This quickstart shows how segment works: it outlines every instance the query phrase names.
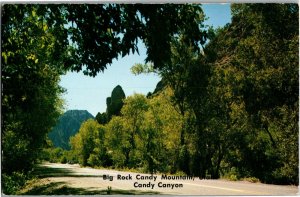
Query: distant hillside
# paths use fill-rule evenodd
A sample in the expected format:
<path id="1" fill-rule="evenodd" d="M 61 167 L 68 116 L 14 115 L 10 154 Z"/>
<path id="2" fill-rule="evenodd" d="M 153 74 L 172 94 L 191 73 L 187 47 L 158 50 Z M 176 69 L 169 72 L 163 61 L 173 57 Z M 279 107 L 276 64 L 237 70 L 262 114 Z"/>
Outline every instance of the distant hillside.
<path id="1" fill-rule="evenodd" d="M 69 142 L 69 138 L 77 133 L 82 123 L 83 122 L 87 120 L 87 119 L 94 118 L 87 110 L 70 110 L 66 112 L 59 118 L 57 125 L 53 128 L 53 129 L 48 135 L 50 139 L 53 143 L 55 147 L 61 147 L 61 148 L 69 150 L 70 148 Z"/>

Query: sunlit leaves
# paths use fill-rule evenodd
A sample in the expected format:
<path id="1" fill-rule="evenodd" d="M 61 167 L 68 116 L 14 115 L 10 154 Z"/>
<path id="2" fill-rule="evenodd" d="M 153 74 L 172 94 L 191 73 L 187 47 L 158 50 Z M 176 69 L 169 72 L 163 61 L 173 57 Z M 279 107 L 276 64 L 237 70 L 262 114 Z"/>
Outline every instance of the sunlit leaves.
<path id="1" fill-rule="evenodd" d="M 291 152 L 295 153 L 298 146 L 294 135 L 298 135 L 296 128 L 297 117 L 291 118 L 289 124 L 281 118 L 282 113 L 289 114 L 299 110 L 297 106 L 298 100 L 298 79 L 298 66 L 299 59 L 292 55 L 298 53 L 298 43 L 293 39 L 298 36 L 298 31 L 291 26 L 298 26 L 297 22 L 298 14 L 292 11 L 291 7 L 298 8 L 291 4 L 280 5 L 276 4 L 261 5 L 251 4 L 232 5 L 233 20 L 231 24 L 219 31 L 215 39 L 210 42 L 206 49 L 211 58 L 218 58 L 213 61 L 213 74 L 210 81 L 212 94 L 221 102 L 211 103 L 220 110 L 220 122 L 228 125 L 224 134 L 231 140 L 237 139 L 235 145 L 229 147 L 229 152 L 225 156 L 225 160 L 235 166 L 240 176 L 255 176 L 266 182 L 280 182 L 284 183 L 297 181 L 297 169 L 289 162 L 297 158 L 295 154 L 286 155 L 287 145 L 286 141 L 293 145 Z M 280 170 L 279 165 L 286 166 Z M 287 131 L 289 135 L 282 136 Z M 297 46 L 292 49 L 290 45 Z M 214 47 L 214 52 L 209 51 Z M 285 160 L 281 158 L 285 155 Z"/>
<path id="2" fill-rule="evenodd" d="M 3 153 L 4 160 L 3 165 L 5 172 L 10 173 L 11 171 L 28 169 L 37 157 L 40 148 L 44 143 L 46 134 L 56 122 L 56 118 L 58 117 L 63 103 L 59 97 L 63 90 L 58 84 L 59 80 L 59 75 L 63 73 L 60 67 L 62 63 L 60 57 L 64 55 L 62 51 L 60 56 L 55 56 L 54 51 L 54 46 L 56 46 L 55 37 L 44 25 L 45 21 L 37 14 L 38 7 L 27 5 L 20 6 L 7 4 L 4 8 L 2 28 L 2 43 L 1 47 L 2 65 L 2 82 L 4 102 L 2 104 L 3 116 L 2 133 L 4 137 L 10 130 L 27 148 L 22 150 L 17 146 L 12 145 L 14 140 L 10 138 L 3 138 L 2 143 L 6 144 Z M 19 125 L 12 130 L 8 129 L 17 122 Z"/>
<path id="3" fill-rule="evenodd" d="M 90 119 L 83 123 L 80 128 L 78 133 L 73 137 L 72 137 L 70 141 L 72 149 L 76 151 L 79 157 L 79 159 L 80 163 L 84 166 L 91 162 L 95 162 L 95 158 L 89 158 L 92 156 L 90 156 L 93 152 L 98 139 L 99 139 L 99 132 L 102 132 L 99 124 L 94 120 Z"/>
<path id="4" fill-rule="evenodd" d="M 134 52 L 138 52 L 137 42 L 139 38 L 145 43 L 147 50 L 146 62 L 153 62 L 155 68 L 162 68 L 170 59 L 170 42 L 173 37 L 183 34 L 186 40 L 192 43 L 196 50 L 200 44 L 204 44 L 207 38 L 207 34 L 203 28 L 204 15 L 200 5 L 192 5 L 188 4 L 182 5 L 165 4 L 155 5 L 111 4 L 86 4 L 82 5 L 72 4 L 69 5 L 61 4 L 59 5 L 5 5 L 4 13 L 8 15 L 3 18 L 4 23 L 8 21 L 25 25 L 31 21 L 37 20 L 24 34 L 23 40 L 26 44 L 28 40 L 33 37 L 32 33 L 37 31 L 36 26 L 40 26 L 43 31 L 53 34 L 56 38 L 56 42 L 53 46 L 53 52 L 56 57 L 62 57 L 64 60 L 64 68 L 73 70 L 77 72 L 83 70 L 86 75 L 93 76 L 102 71 L 114 60 Z M 70 51 L 72 55 L 62 55 L 65 51 Z M 29 18 L 23 16 L 27 11 Z"/>
<path id="5" fill-rule="evenodd" d="M 155 72 L 154 67 L 153 69 L 153 64 L 147 63 L 149 64 L 145 64 L 138 63 L 134 64 L 131 68 L 131 72 L 136 75 L 142 74 L 143 73 L 147 73 L 145 74 Z"/>

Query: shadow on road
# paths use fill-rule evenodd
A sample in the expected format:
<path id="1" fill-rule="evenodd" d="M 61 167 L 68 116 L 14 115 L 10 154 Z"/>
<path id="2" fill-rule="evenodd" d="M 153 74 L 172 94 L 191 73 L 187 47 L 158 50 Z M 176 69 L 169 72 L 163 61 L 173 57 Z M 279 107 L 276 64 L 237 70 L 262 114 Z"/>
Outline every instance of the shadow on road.
<path id="1" fill-rule="evenodd" d="M 36 186 L 25 192 L 21 194 L 24 195 L 71 195 L 69 194 L 76 195 L 109 195 L 107 194 L 114 195 L 120 194 L 125 195 L 144 195 L 159 194 L 159 192 L 146 192 L 134 190 L 119 190 L 111 188 L 112 189 L 100 190 L 90 190 L 82 188 L 72 188 L 67 186 L 65 182 L 56 182 L 54 183 L 50 183 L 43 185 Z"/>
<path id="2" fill-rule="evenodd" d="M 58 168 L 49 167 L 43 166 L 36 166 L 33 172 L 34 175 L 40 178 L 51 177 L 103 177 L 99 175 L 82 175 L 74 174 L 74 172 L 72 169 Z"/>
<path id="3" fill-rule="evenodd" d="M 55 168 L 43 166 L 37 166 L 33 172 L 34 175 L 39 178 L 32 183 L 27 185 L 24 190 L 19 193 L 19 195 L 71 195 L 69 194 L 76 195 L 110 195 L 108 194 L 115 195 L 119 194 L 122 195 L 144 195 L 159 194 L 159 192 L 131 190 L 121 190 L 112 188 L 102 189 L 100 190 L 96 188 L 77 188 L 69 187 L 67 182 L 62 181 L 60 182 L 51 182 L 46 178 L 55 177 L 103 177 L 99 175 L 76 175 L 72 169 L 59 168 Z"/>

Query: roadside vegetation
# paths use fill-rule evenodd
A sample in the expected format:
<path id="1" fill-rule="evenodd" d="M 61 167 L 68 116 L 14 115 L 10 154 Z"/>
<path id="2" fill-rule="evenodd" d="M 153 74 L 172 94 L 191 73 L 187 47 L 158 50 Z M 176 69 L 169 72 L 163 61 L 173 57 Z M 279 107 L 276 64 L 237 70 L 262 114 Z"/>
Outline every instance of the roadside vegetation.
<path id="1" fill-rule="evenodd" d="M 148 173 L 183 173 L 204 178 L 208 177 L 215 178 L 226 177 L 232 180 L 248 179 L 253 182 L 260 181 L 265 183 L 298 185 L 298 166 L 299 56 L 299 47 L 298 4 L 232 4 L 232 21 L 223 28 L 214 30 L 203 25 L 205 17 L 200 5 L 147 5 L 96 5 L 6 5 L 2 9 L 2 95 L 2 186 L 4 194 L 14 194 L 24 185 L 36 163 L 43 160 L 65 163 L 78 163 L 84 166 L 137 169 Z M 60 97 L 64 90 L 59 84 L 60 76 L 70 70 L 79 72 L 83 70 L 86 75 L 95 76 L 120 55 L 125 56 L 131 52 L 138 52 L 136 42 L 139 38 L 145 43 L 147 50 L 147 64 L 136 63 L 132 68 L 133 74 L 157 73 L 162 79 L 154 92 L 147 95 L 135 94 L 126 97 L 121 87 L 116 88 L 114 93 L 107 101 L 107 112 L 97 114 L 96 120 L 90 119 L 82 124 L 77 134 L 70 139 L 71 151 L 53 147 L 46 137 L 63 110 L 63 102 Z M 98 18 L 103 15 L 103 22 Z"/>
<path id="2" fill-rule="evenodd" d="M 298 184 L 298 47 L 298 31 L 295 27 L 290 25 L 297 16 L 292 5 L 232 5 L 232 23 L 216 31 L 215 35 L 205 47 L 202 53 L 196 53 L 192 45 L 187 44 L 183 36 L 171 41 L 171 61 L 162 69 L 155 69 L 152 64 L 137 64 L 132 67 L 132 72 L 138 74 L 154 72 L 160 75 L 162 79 L 154 94 L 150 93 L 146 96 L 139 94 L 130 95 L 123 100 L 124 105 L 104 122 L 100 120 L 89 120 L 82 124 L 80 130 L 70 141 L 72 151 L 82 166 L 101 166 L 105 167 L 137 169 L 143 172 L 154 173 L 160 172 L 167 173 L 175 173 L 179 171 L 202 178 L 226 178 L 230 180 L 246 180 L 252 182 L 259 182 L 281 184 Z"/>

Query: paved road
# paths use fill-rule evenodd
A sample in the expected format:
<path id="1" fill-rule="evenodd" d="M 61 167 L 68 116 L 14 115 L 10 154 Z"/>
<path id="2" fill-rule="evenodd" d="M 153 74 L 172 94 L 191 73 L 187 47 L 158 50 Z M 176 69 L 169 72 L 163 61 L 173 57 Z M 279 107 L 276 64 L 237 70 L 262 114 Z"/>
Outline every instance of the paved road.
<path id="1" fill-rule="evenodd" d="M 38 172 L 44 174 L 39 184 L 46 184 L 59 185 L 59 183 L 64 185 L 64 192 L 68 191 L 67 194 L 106 194 L 109 186 L 113 190 L 112 194 L 157 194 L 186 195 L 297 195 L 299 192 L 297 186 L 286 186 L 272 185 L 257 183 L 251 183 L 244 181 L 235 181 L 237 182 L 222 180 L 201 180 L 198 178 L 194 178 L 194 180 L 161 180 L 161 175 L 156 175 L 152 177 L 148 174 L 135 173 L 129 172 L 124 172 L 112 170 L 107 170 L 87 168 L 80 168 L 79 165 L 59 164 L 48 163 L 41 166 L 42 171 Z M 35 190 L 43 194 L 50 194 L 44 192 L 41 190 Z M 72 188 L 75 190 L 66 190 L 66 188 Z M 148 178 L 148 180 L 140 180 L 143 178 Z M 104 180 L 105 175 L 108 179 Z M 48 187 L 39 187 L 43 189 Z M 108 180 L 112 177 L 112 181 Z M 131 191 L 127 193 L 124 191 Z"/>

